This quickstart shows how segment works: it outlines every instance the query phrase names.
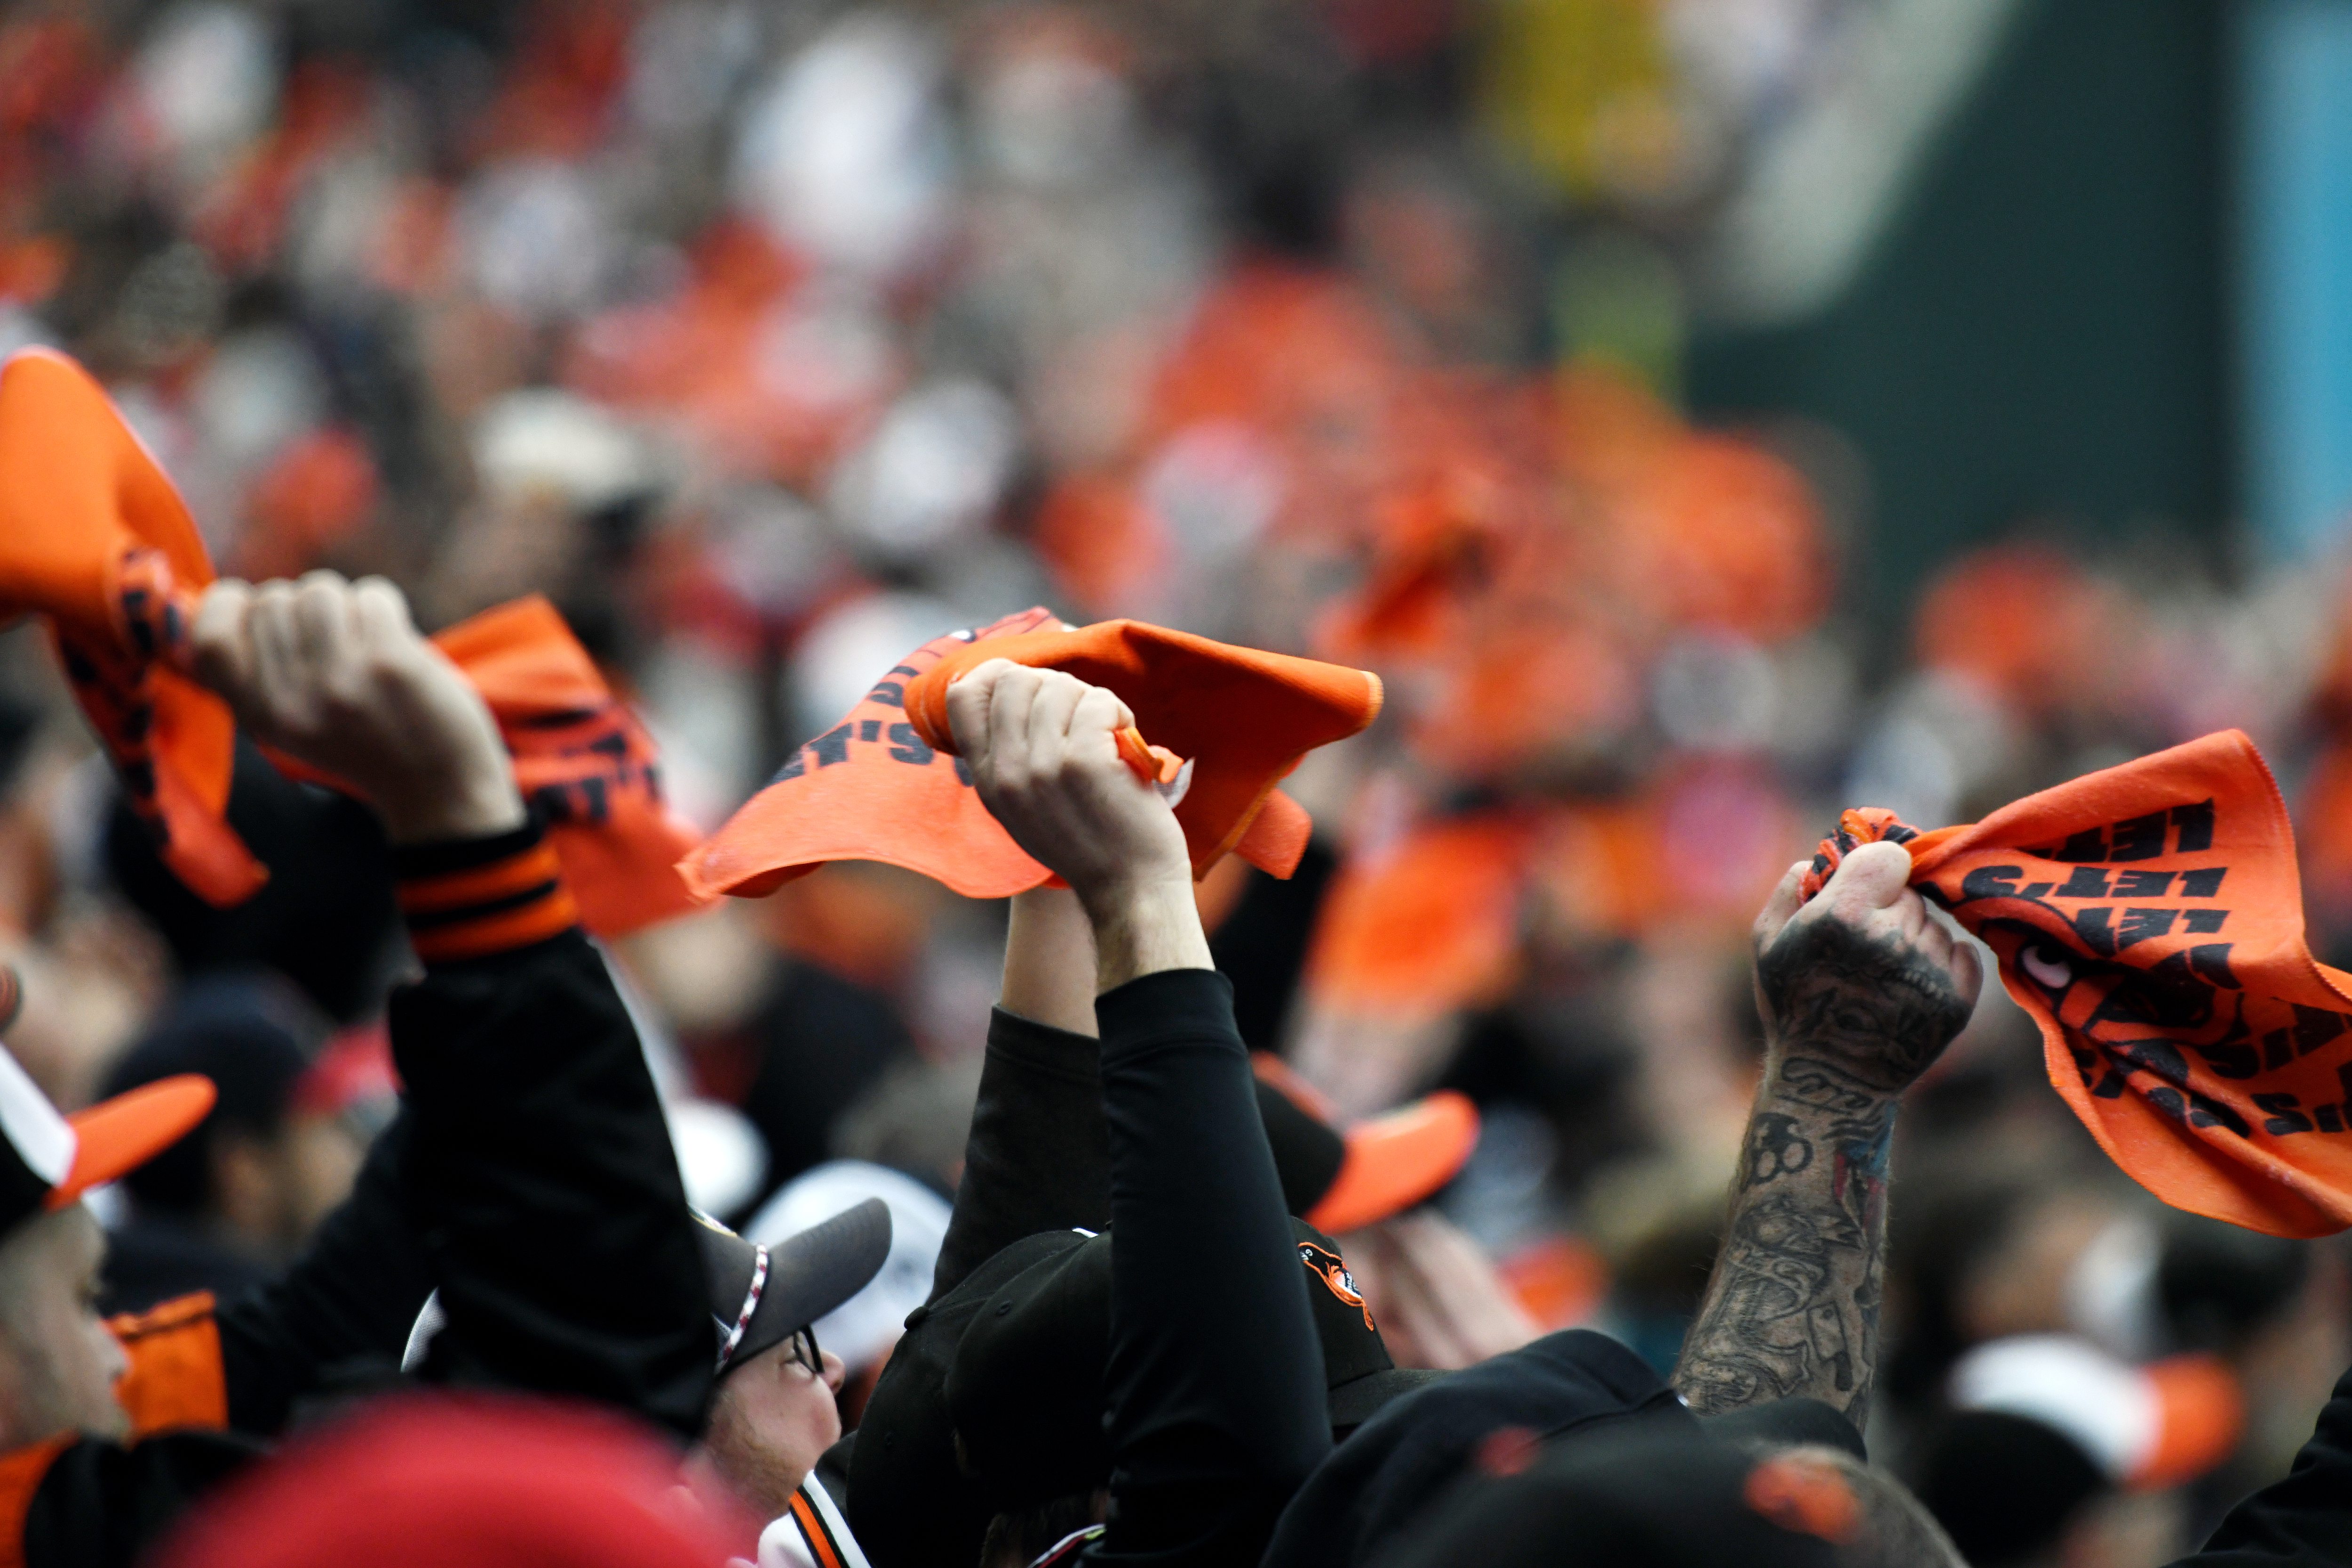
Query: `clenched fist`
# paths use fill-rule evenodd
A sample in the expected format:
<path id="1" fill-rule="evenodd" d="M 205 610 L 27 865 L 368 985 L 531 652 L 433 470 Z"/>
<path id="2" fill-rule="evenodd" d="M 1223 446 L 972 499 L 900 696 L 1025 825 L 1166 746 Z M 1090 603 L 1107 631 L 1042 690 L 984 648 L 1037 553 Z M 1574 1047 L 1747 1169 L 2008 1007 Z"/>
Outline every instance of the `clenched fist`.
<path id="1" fill-rule="evenodd" d="M 1981 964 L 1973 945 L 1934 917 L 1921 895 L 1908 886 L 1911 858 L 1895 844 L 1873 842 L 1848 853 L 1817 898 L 1800 906 L 1798 886 L 1806 865 L 1790 868 L 1754 926 L 1756 989 L 1770 1049 L 1778 1058 L 1796 1055 L 1825 1061 L 1865 1092 L 1896 1095 L 1919 1077 L 1969 1022 L 1981 984 Z"/>
<path id="2" fill-rule="evenodd" d="M 193 674 L 227 700 L 241 727 L 256 740 L 338 778 L 363 795 L 379 812 L 394 842 L 417 843 L 486 836 L 520 826 L 525 812 L 498 728 L 479 695 L 449 661 L 416 631 L 399 589 L 379 577 L 353 583 L 324 571 L 257 586 L 238 580 L 217 581 L 205 592 L 194 617 L 188 653 Z"/>
<path id="3" fill-rule="evenodd" d="M 1120 757 L 1115 737 L 1134 717 L 1115 694 L 1065 674 L 991 658 L 958 679 L 946 694 L 949 722 L 982 801 L 1024 851 L 1064 878 L 1085 907 L 1096 932 L 1099 989 L 1160 969 L 1211 966 L 1193 898 L 1190 855 L 1181 827 L 1156 787 L 1139 778 Z"/>

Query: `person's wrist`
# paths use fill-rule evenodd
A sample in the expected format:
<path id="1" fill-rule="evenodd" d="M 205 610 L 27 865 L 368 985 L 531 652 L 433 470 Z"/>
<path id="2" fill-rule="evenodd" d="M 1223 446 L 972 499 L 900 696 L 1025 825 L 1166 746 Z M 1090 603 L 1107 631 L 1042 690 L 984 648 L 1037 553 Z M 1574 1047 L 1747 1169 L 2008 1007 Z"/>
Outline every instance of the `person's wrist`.
<path id="1" fill-rule="evenodd" d="M 371 795 L 392 844 L 405 845 L 447 842 L 490 837 L 513 830 L 526 822 L 528 811 L 502 754 L 493 767 L 486 762 L 419 778 L 396 781 Z"/>
<path id="2" fill-rule="evenodd" d="M 1890 1074 L 1876 1069 L 1881 1064 L 1856 1063 L 1838 1051 L 1819 1048 L 1807 1042 L 1769 1040 L 1766 1050 L 1763 1080 L 1767 1095 L 1820 1106 L 1841 1113 L 1867 1116 L 1897 1104 L 1912 1080 L 1895 1081 Z"/>
<path id="3" fill-rule="evenodd" d="M 1097 994 L 1106 993 L 1144 975 L 1173 969 L 1213 967 L 1189 876 L 1181 874 L 1124 880 L 1117 885 L 1080 889 L 1080 901 L 1086 906 L 1095 935 Z"/>
<path id="4" fill-rule="evenodd" d="M 1090 923 L 1097 928 L 1160 909 L 1172 901 L 1192 902 L 1194 898 L 1189 865 L 1150 868 L 1141 872 L 1072 883 L 1072 891 Z"/>

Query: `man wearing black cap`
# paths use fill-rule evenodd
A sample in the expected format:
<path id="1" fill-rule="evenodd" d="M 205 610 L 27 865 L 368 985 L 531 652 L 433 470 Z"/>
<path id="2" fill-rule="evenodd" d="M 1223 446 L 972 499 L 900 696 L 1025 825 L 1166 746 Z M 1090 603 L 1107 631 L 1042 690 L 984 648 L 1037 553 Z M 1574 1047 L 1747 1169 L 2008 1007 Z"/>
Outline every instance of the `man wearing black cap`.
<path id="1" fill-rule="evenodd" d="M 1101 1421 L 1111 1336 L 1113 1234 L 1045 1233 L 1007 1250 L 1006 1258 L 1026 1262 L 994 1289 L 966 1295 L 976 1308 L 956 1343 L 940 1391 L 957 1466 L 990 1517 L 981 1558 L 982 1568 L 1025 1568 L 1090 1516 L 1092 1500 L 1111 1480 L 1112 1453 Z M 1343 1436 L 1392 1399 L 1444 1374 L 1394 1366 L 1366 1304 L 1332 1239 L 1295 1217 L 1289 1226 L 1318 1342 L 1325 1408 L 1334 1436 Z"/>
<path id="2" fill-rule="evenodd" d="M 420 980 L 394 996 L 389 1025 L 407 1104 L 309 1251 L 276 1286 L 223 1305 L 199 1294 L 108 1328 L 90 1307 L 102 1239 L 77 1194 L 143 1161 L 199 1119 L 212 1100 L 204 1079 L 166 1079 L 62 1121 L 7 1063 L 0 1081 L 0 1563 L 128 1564 L 182 1508 L 280 1432 L 300 1402 L 394 1364 L 425 1294 L 437 1283 L 449 1324 L 442 1366 L 451 1380 L 595 1398 L 692 1436 L 710 1392 L 712 1331 L 698 1248 L 660 1110 L 634 1030 L 517 791 L 499 733 L 477 693 L 413 628 L 396 589 L 315 574 L 297 584 L 215 584 L 204 599 L 192 638 L 195 673 L 228 699 L 247 733 L 350 784 L 384 819 Z"/>
<path id="3" fill-rule="evenodd" d="M 1109 1157 L 1095 1014 L 1096 945 L 1086 910 L 1067 889 L 1037 889 L 1012 900 L 1001 1001 L 992 1015 L 962 1175 L 929 1300 L 910 1319 L 866 1409 L 865 1425 L 819 1468 L 824 1484 L 846 1488 L 858 1552 L 877 1568 L 924 1568 L 931 1563 L 973 1561 L 997 1518 L 998 1542 L 1027 1541 L 1088 1500 L 1094 1488 L 1032 1508 L 958 1465 L 958 1444 L 971 1437 L 949 1413 L 945 1390 L 955 1367 L 982 1364 L 959 1353 L 963 1334 L 1005 1289 L 1008 1300 L 1035 1282 L 1014 1278 L 1024 1259 L 1042 1272 L 1060 1266 L 1059 1250 L 1110 1226 Z M 1286 1209 L 1294 1215 L 1337 1214 L 1362 1225 L 1435 1190 L 1465 1158 L 1475 1133 L 1475 1111 L 1449 1106 L 1453 1127 L 1374 1125 L 1340 1133 L 1261 1075 L 1253 1086 Z M 1334 1436 L 1342 1436 L 1388 1399 L 1436 1375 L 1396 1368 L 1360 1302 L 1344 1303 L 1328 1286 L 1354 1292 L 1335 1243 L 1305 1223 L 1295 1226 L 1319 1337 Z M 1108 1270 L 1094 1275 L 1082 1343 L 1094 1348 L 1080 1386 L 1097 1391 L 1108 1344 Z M 1058 1349 L 1052 1367 L 999 1361 L 1034 1396 L 1069 1361 Z M 1089 1429 L 1085 1452 L 1099 1454 L 1099 1410 L 1054 1405 Z M 1024 1335 L 982 1335 L 1007 1347 L 1028 1342 Z M 1050 1295 L 1066 1305 L 1079 1299 L 1066 1286 Z M 1107 1238 L 1088 1248 L 1108 1260 Z"/>
<path id="4" fill-rule="evenodd" d="M 1072 1148 L 1013 1150 L 984 1214 L 958 1213 L 939 1272 L 976 1306 L 1038 1261 L 1070 1253 L 1069 1279 L 1038 1294 L 1107 1295 L 1109 1309 L 1079 1311 L 1100 1342 L 1097 1416 L 1111 1478 L 1098 1535 L 1068 1548 L 1086 1561 L 1253 1563 L 1281 1502 L 1329 1448 L 1330 1429 L 1308 1287 L 1223 982 L 1209 965 L 1182 832 L 1164 801 L 1120 762 L 1114 735 L 1131 720 L 1118 698 L 1066 676 L 989 661 L 950 689 L 949 714 L 982 797 L 1020 846 L 1070 884 L 1092 937 L 1099 1086 L 1074 1073 L 1069 1099 L 1099 1097 L 1098 1126 L 1107 1128 L 1108 1234 L 1099 1241 L 1049 1230 L 1058 1184 L 1041 1166 L 1058 1156 L 1087 1163 L 1083 1108 L 1074 1106 L 1080 1139 Z M 867 1480 L 926 1435 L 878 1423 L 871 1406 L 855 1454 L 859 1535 L 867 1534 L 869 1496 L 916 1497 Z M 983 1467 L 1009 1454 L 975 1426 Z M 933 1381 L 914 1416 L 947 1418 L 927 1406 L 946 1396 Z M 1004 1401 L 980 1396 L 991 1412 L 1006 1415 Z M 1007 1004 L 1020 987 L 1008 966 Z M 989 1131 L 975 1119 L 974 1149 Z"/>

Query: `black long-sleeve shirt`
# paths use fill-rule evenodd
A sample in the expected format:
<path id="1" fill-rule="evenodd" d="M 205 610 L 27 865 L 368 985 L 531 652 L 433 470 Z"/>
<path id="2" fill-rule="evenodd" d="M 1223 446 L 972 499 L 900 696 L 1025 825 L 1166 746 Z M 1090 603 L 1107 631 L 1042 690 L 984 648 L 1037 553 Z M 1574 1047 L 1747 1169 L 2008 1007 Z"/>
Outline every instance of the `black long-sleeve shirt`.
<path id="1" fill-rule="evenodd" d="M 1103 1104 L 1109 1129 L 1113 1286 L 1106 1420 L 1113 1452 L 1109 1529 L 1087 1552 L 1088 1562 L 1166 1567 L 1255 1564 L 1285 1503 L 1331 1448 L 1320 1352 L 1283 1196 L 1257 1106 L 1249 1058 L 1234 1023 L 1230 983 L 1211 970 L 1172 970 L 1142 977 L 1097 998 Z"/>
<path id="2" fill-rule="evenodd" d="M 450 1375 L 468 1383 L 601 1398 L 688 1436 L 698 1427 L 710 1384 L 711 1339 L 699 1258 L 661 1113 L 633 1027 L 597 952 L 569 921 L 534 828 L 405 858 L 403 873 L 416 887 L 502 889 L 473 905 L 445 893 L 410 914 L 427 960 L 424 979 L 394 996 L 390 1028 L 408 1100 L 344 1205 L 283 1281 L 218 1310 L 181 1311 L 168 1331 L 217 1334 L 215 1402 L 225 1412 L 216 1429 L 168 1431 L 126 1446 L 93 1440 L 0 1458 L 0 1477 L 21 1479 L 21 1531 L 0 1531 L 0 1565 L 17 1549 L 33 1568 L 126 1565 L 191 1500 L 267 1446 L 306 1394 L 320 1391 L 333 1368 L 370 1360 L 393 1368 L 423 1296 L 436 1284 L 449 1310 Z"/>
<path id="3" fill-rule="evenodd" d="M 1103 1103 L 1099 1043 L 1095 1038 L 1037 1023 L 1000 1008 L 993 1011 L 967 1144 L 964 1168 L 935 1270 L 931 1300 L 936 1301 L 1003 1248 L 1033 1234 L 1074 1228 L 1099 1231 L 1110 1225 L 1110 1152 Z"/>
<path id="4" fill-rule="evenodd" d="M 991 1276 L 974 1272 L 1023 1239 L 1055 1230 L 1110 1228 L 1118 1278 L 1109 1412 L 1117 1468 L 1112 1489 L 1118 1526 L 1092 1550 L 1105 1563 L 1254 1563 L 1284 1500 L 1330 1447 L 1320 1352 L 1226 982 L 1206 970 L 1150 975 L 1099 1000 L 1100 1041 L 999 1012 L 993 1016 L 960 1189 L 929 1303 L 913 1316 L 868 1408 L 869 1426 L 881 1406 L 901 1401 L 888 1454 L 865 1452 L 871 1431 L 844 1442 L 821 1467 L 873 1562 L 907 1567 L 974 1560 L 989 1511 L 955 1468 L 937 1394 L 961 1331 Z"/>

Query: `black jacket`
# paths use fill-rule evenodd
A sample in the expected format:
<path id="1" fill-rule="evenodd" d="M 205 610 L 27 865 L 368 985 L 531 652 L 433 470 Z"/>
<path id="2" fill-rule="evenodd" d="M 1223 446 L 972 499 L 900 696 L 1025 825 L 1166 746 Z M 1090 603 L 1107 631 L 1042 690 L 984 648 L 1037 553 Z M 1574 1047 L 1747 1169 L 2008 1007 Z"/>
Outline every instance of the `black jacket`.
<path id="1" fill-rule="evenodd" d="M 689 1437 L 698 1429 L 710 1388 L 713 1342 L 700 1262 L 660 1108 L 634 1030 L 595 948 L 560 918 L 569 900 L 551 883 L 530 896 L 557 900 L 539 921 L 510 894 L 472 908 L 433 900 L 436 951 L 477 930 L 470 956 L 428 963 L 423 979 L 394 994 L 389 1030 L 405 1090 L 404 1110 L 373 1150 L 352 1194 L 282 1280 L 211 1312 L 225 1423 L 218 1430 L 172 1430 L 122 1445 L 87 1439 L 66 1447 L 47 1466 L 23 1510 L 22 1559 L 35 1568 L 125 1566 L 187 1503 L 280 1435 L 308 1399 L 390 1376 L 425 1295 L 437 1285 L 448 1315 L 446 1374 L 453 1382 L 603 1399 Z M 541 854 L 535 826 L 489 840 L 402 852 L 403 890 L 467 878 L 487 882 Z"/>
<path id="2" fill-rule="evenodd" d="M 1073 1227 L 1111 1230 L 1116 1277 L 1107 1418 L 1114 1452 L 1112 1529 L 1088 1553 L 1092 1562 L 1202 1564 L 1254 1564 L 1284 1500 L 1330 1448 L 1320 1354 L 1226 981 L 1206 970 L 1149 975 L 1098 1000 L 1099 1042 L 997 1012 L 993 1020 L 960 1190 L 929 1303 L 911 1317 L 855 1440 L 828 1457 L 827 1474 L 849 1476 L 850 1519 L 869 1558 L 882 1568 L 972 1561 L 988 1511 L 954 1469 L 938 1391 L 961 1328 L 1008 1262 L 985 1267 L 1026 1237 Z"/>
<path id="3" fill-rule="evenodd" d="M 1331 1449 L 1321 1351 L 1245 1048 L 1234 1024 L 1231 984 L 1211 970 L 1173 970 L 1142 977 L 1097 998 L 1103 1102 L 1109 1131 L 1113 1310 L 1105 1417 L 1113 1453 L 1108 1531 L 1084 1554 L 1091 1563 L 1243 1568 L 1258 1562 L 1284 1505 Z"/>

